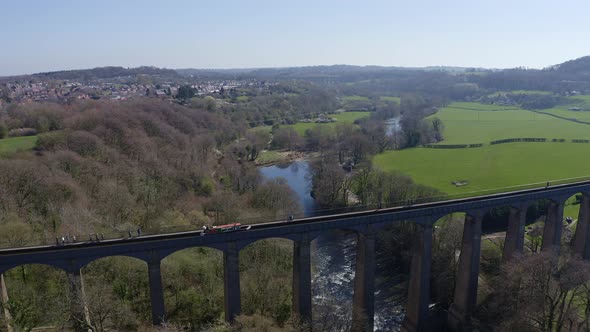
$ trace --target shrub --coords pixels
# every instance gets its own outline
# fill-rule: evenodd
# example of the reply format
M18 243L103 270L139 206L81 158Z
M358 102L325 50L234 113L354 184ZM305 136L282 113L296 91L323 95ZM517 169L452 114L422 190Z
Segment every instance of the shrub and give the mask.
M38 139L36 145L38 149L53 150L57 149L57 147L65 145L67 133L63 131L58 131L56 132L52 132L41 134Z
M17 129L13 129L8 132L8 136L11 137L31 136L37 135L37 130L33 128L19 128Z

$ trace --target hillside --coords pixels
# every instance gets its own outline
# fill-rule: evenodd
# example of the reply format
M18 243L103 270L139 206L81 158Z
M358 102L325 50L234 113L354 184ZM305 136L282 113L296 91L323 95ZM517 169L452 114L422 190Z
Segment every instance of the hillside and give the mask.
M558 72L569 74L584 75L590 75L590 56L587 56L568 61L552 67L554 68Z
M38 73L30 75L3 77L3 80L25 79L29 78L39 80L83 80L110 79L124 77L135 77L141 75L146 75L155 77L172 78L180 78L180 76L175 70L146 66L131 68L126 68L118 66L110 66L108 67L99 67L90 69L70 70L48 72Z

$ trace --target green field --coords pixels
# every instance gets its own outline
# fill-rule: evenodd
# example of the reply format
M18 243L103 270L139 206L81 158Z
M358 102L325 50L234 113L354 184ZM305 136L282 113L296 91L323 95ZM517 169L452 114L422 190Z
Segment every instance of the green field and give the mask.
M573 204L575 201L575 197L570 197L565 204L563 217L572 217L574 220L577 219L579 213L580 205L578 204Z
M334 127L338 123L352 123L356 120L365 117L369 117L371 113L369 112L345 112L336 114L331 114L328 116L334 118L338 121L331 123L322 124L312 123L299 123L292 125L288 125L293 127L299 135L303 136L306 130L314 127L318 125Z
M445 108L452 109L456 108L461 109L467 109L477 111L493 111L510 110L514 110L519 108L515 106L505 106L501 105L485 104L470 102L454 102Z
M269 133L269 135L272 131L272 126L264 125L260 126L254 127L253 128L249 128L248 131L253 132L262 132Z
M461 194L534 183L539 183L539 187L548 181L569 178L581 177L590 175L590 144L560 143L511 143L472 149L436 149L418 148L396 151L389 151L373 158L376 166L386 171L398 170L410 176L418 183L434 187L449 194ZM462 187L456 187L451 181L467 180L468 184Z
M24 137L17 137L0 139L0 157L4 155L14 153L20 151L28 150L32 149L35 145L37 141L37 136L28 136Z
M381 96L380 99L384 101L393 101L398 103L399 104L401 103L401 99L400 97L388 96Z
M367 97L354 95L352 96L344 96L341 98L343 102L358 101L369 101L369 99Z
M539 111L549 113L566 118L571 119L575 119L583 121L590 122L590 96L585 95L581 96L577 96L567 97L568 103L564 105L560 105L550 109L544 109ZM582 111L571 111L568 109L573 107L579 107Z
M488 95L491 97L508 94L515 94L540 95L552 95L553 93L548 91L534 90L513 90L511 91L501 91Z
M590 122L590 109L587 110L589 111L572 111L568 110L568 107L557 107L555 108L540 110L540 112L545 112L553 114L565 118L575 120Z
M561 143L546 142L542 143L527 143L523 142L494 145L485 145L481 148L461 149L440 149L418 148L387 152L373 157L374 166L386 171L398 171L410 176L418 183L433 187L454 197L473 196L536 187L544 187L548 181L555 184L590 179L590 144L574 143L569 142ZM443 121L445 128L443 135L446 139L439 144L462 144L485 143L498 139L536 137L551 139L555 138L572 139L590 139L590 125L581 124L521 109L511 110L493 105L460 102L442 109L431 117L438 117ZM578 118L590 121L590 112L567 111L575 103L590 106L590 96L570 97L573 103L542 111L566 117L576 114ZM580 205L567 204L563 215L576 219ZM452 181L466 181L466 186L455 186Z
M576 96L573 96L567 97L572 103L582 105L589 106L590 108L590 95L580 95Z
M275 151L265 150L264 150L260 152L260 154L256 160L257 164L265 164L279 161L283 159L283 155Z
M348 109L356 109L369 107L370 103L369 98L363 96L353 95L351 96L345 96L341 97L342 105L343 108Z
M444 108L429 118L437 117L441 119L445 127L443 134L444 140L439 144L464 144L487 143L494 140L513 138L535 137L551 139L590 139L590 126L560 119L554 117L525 110L504 110L490 111L499 106L474 103L453 103L448 107ZM586 113L584 112L577 112L565 111L572 113ZM481 111L472 110L477 109Z

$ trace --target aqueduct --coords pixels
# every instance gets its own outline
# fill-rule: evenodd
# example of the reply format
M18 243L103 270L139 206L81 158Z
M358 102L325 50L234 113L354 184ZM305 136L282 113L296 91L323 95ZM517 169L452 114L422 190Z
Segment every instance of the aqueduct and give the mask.
M311 320L312 314L310 242L323 232L346 229L357 232L357 252L352 315L354 331L373 331L374 304L375 236L380 229L397 222L410 221L420 225L412 256L406 315L402 327L403 331L423 331L428 318L430 299L430 278L432 255L433 225L440 218L451 213L462 212L466 213L453 303L448 313L448 325L451 330L460 331L470 330L471 313L476 304L480 257L482 221L485 213L493 208L511 207L502 258L507 261L516 253L522 252L525 232L525 217L528 205L546 198L549 202L541 249L559 252L564 206L567 199L574 194L582 194L578 223L572 244L573 251L586 259L590 258L590 181L576 183L484 196L409 206L300 219L290 222L275 222L252 225L251 230L202 236L200 231L145 236L128 239L115 239L89 243L78 243L60 246L41 246L0 250L0 274L20 265L31 264L46 264L62 269L67 273L71 294L84 297L80 269L96 259L113 256L129 256L147 262L153 323L157 325L164 321L165 311L160 264L162 259L175 252L192 247L209 247L223 251L224 277L224 299L226 320L230 321L241 312L240 296L239 253L242 248L256 241L269 238L286 238L293 241L293 312L304 320ZM84 316L83 310L74 314Z

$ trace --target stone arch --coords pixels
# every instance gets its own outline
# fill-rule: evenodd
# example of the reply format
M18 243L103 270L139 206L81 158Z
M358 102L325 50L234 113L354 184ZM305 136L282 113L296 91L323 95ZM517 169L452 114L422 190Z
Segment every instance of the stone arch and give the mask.
M245 239L236 241L236 248L240 251L258 242L272 239L279 240L284 240L292 242L299 241L302 237L302 233L285 233L287 234L272 235L274 236L255 238Z
M215 322L224 312L224 255L220 246L192 246L180 249L176 249L161 253L161 277L163 289L163 296L166 312L175 312L175 316L166 318L172 322L179 320L189 322L194 326Z
M373 227L375 234L375 261L380 263L375 265L375 282L374 289L381 291L375 293L372 299L367 298L367 302L372 301L375 308L379 308L384 305L388 305L388 310L401 312L405 310L407 315L404 324L410 330L421 330L410 322L419 321L421 317L416 308L424 305L415 302L421 300L423 294L430 294L429 290L432 243L432 225L436 218L431 216L422 216L418 215L402 219L393 218L389 221L381 222ZM391 282L396 282L395 293L398 301L391 302L386 299L392 295ZM355 283L355 303L354 308L356 308L358 299L356 295L361 293L358 289L360 283ZM383 269L376 266L397 267L397 270ZM369 258L357 254L357 260ZM371 273L357 269L356 273ZM380 317L387 322L391 317ZM373 324L370 320L361 325ZM424 280L428 280L428 286L424 286ZM363 242L359 240L358 244L362 246ZM372 303L367 303L370 310ZM431 302L425 300L426 305ZM352 316L358 318L358 314Z
M272 237L257 240L249 243L242 247L239 253L242 312L248 315L258 313L264 316L275 317L281 324L287 321L291 315L293 292L294 267L295 237Z
M144 252L135 252L137 253L119 254L117 253L101 255L102 256L88 258L85 260L80 260L76 262L80 269L82 269L95 262L111 258L121 258L141 261L147 263L149 259L148 253Z
M313 307L313 317L351 316L353 309L355 282L359 241L368 235L370 240L374 241L374 234L367 233L366 225L356 228L347 227L340 229L318 233L311 244L311 261L313 268L311 289L314 296ZM329 323L315 320L314 327L319 330L328 329L321 324Z
M150 302L150 287L147 262L141 255L106 255L91 261L80 269L80 280L88 319L94 324L99 324L106 327L115 328L129 322L125 317L149 317L151 309Z
M484 246L486 258L491 265L487 264L488 272L499 273L499 262L509 260L515 255L522 254L524 249L527 214L530 208L531 202L527 201L517 201L492 208L486 212L483 218L483 224L491 223L494 227L482 227L483 237L482 245Z
M462 211L455 211L457 212L443 213L439 214L432 217L433 223L432 222L433 230L433 236L435 240L435 246L437 241L437 237L439 233L449 229L449 227L453 227L455 229L451 230L456 233L462 233L463 223L467 214L466 212Z
M207 249L211 249L217 252L222 252L226 249L227 245L224 241L223 243L202 244L196 245L190 245L182 247L175 247L170 249L166 249L158 250L158 258L162 261L166 259L170 256L182 251L192 249L196 249L200 248Z
M68 270L68 265L65 263L61 261L48 261L44 262L33 262L21 264L19 263L14 263L0 266L0 273L4 273L20 267L23 266L35 265L36 266L45 266L57 269L62 271L65 272Z
M567 222L567 224L573 226L577 225L577 220L579 216L580 210L583 200L584 196L588 197L588 195L582 192L578 192L571 195L565 199L564 204L564 211L563 216L564 222Z
M559 254L562 241L563 232L564 226L563 228L564 211L565 205L570 195L564 195L562 196L557 196L549 197L548 200L546 215L543 230L543 235L541 249L542 251L551 250Z

